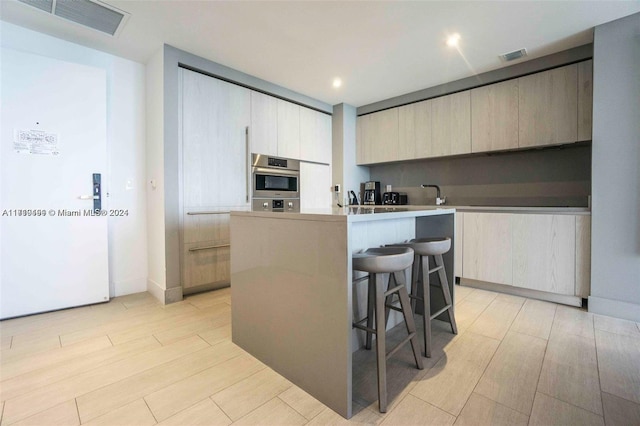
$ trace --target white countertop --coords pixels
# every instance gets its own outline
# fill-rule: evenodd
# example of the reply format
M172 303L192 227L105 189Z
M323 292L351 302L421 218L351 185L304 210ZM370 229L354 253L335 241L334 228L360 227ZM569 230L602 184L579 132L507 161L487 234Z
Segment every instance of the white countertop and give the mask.
M231 215L250 217L256 217L275 218L299 220L324 221L337 221L358 222L431 216L455 213L455 209L450 207L422 206L351 206L348 208L343 208L309 209L303 210L299 213L283 212L241 211L232 211Z

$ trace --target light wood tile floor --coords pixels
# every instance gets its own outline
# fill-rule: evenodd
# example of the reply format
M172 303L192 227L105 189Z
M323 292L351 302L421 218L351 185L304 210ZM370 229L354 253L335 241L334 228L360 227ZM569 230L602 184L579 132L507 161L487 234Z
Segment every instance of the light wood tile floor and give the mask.
M184 301L164 307L147 293L118 297L105 304L77 308L0 322L0 425L227 425L233 424L302 425L380 424L389 425L640 425L640 324L589 314L583 310L469 288L456 286L456 312L460 334L454 337L446 323L434 321L432 355L422 371L416 369L408 345L388 361L389 410L386 414L378 413L374 351L358 351L354 356L354 416L349 422L231 342L231 300L229 288L187 297ZM389 346L403 337L400 326L388 333Z

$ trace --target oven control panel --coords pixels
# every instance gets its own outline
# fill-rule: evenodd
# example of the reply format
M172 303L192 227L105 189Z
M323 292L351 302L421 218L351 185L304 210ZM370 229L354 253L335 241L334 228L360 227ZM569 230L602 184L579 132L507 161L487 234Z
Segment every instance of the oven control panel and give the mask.
M252 211L262 211L285 212L300 212L300 201L298 198L270 199L262 199L254 198L252 205Z

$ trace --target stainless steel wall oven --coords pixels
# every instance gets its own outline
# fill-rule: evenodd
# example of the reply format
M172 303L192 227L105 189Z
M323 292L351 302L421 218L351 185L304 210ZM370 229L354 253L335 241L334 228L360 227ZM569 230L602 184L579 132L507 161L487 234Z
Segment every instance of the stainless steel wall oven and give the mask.
M252 156L252 210L257 211L279 211L300 212L300 164L299 160L283 158L253 153Z

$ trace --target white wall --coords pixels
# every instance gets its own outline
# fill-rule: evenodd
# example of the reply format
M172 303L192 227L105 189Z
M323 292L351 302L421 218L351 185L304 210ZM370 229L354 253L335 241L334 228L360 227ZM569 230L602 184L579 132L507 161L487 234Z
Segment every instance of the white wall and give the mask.
M640 12L633 15L596 27L594 34L594 92L592 158L592 254L591 295L589 299L589 311L636 321L640 321L640 124L639 116L640 106L640 50L639 45L640 23Z
M107 93L108 175L103 183L103 191L109 193L107 207L128 210L129 216L109 219L109 253L110 297L145 291L147 287L147 256L145 182L145 66L141 64L13 25L1 21L1 45L10 48L39 55L104 69L107 76Z
M148 281L147 288L159 301L165 301L166 277L165 243L164 150L164 75L163 71L164 63L163 47L147 63L146 78L147 94L146 98L147 106L147 183L147 238L149 263L148 268Z

